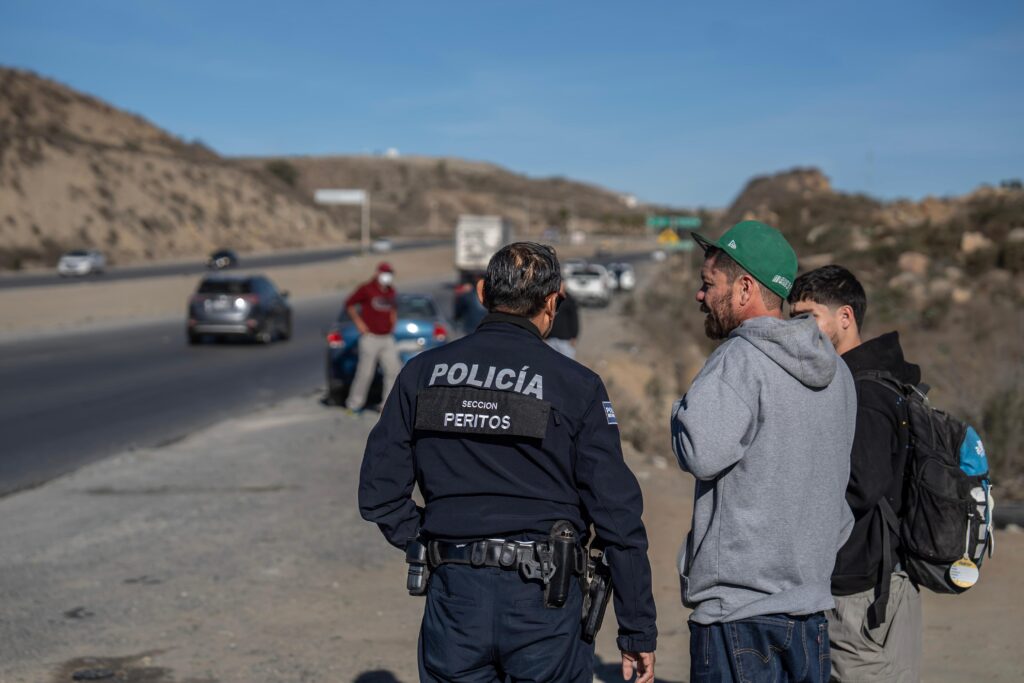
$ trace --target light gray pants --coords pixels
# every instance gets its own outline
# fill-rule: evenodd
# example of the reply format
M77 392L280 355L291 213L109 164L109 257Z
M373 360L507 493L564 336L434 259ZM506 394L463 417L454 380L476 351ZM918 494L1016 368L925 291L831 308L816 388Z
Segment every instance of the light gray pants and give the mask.
M831 681L875 683L915 683L920 680L922 652L922 619L920 593L904 571L892 573L890 594L885 622L870 630L867 625L867 608L875 599L873 590L846 596L834 596L836 607L826 612L829 626L832 666Z
M383 380L382 401L386 400L401 368L401 363L393 336L389 334L384 335L362 334L358 342L358 362L355 374L346 402L346 407L352 410L359 410L365 407L368 392L372 383L378 362L382 368Z
M574 360L576 356L576 348L568 339L548 338L546 341L548 345L557 350L564 355Z

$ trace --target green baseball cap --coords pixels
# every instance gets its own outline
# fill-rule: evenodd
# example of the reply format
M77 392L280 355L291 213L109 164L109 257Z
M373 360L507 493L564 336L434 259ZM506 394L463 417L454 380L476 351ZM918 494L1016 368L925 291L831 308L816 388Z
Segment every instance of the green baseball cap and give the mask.
M734 260L755 279L785 300L791 291L798 270L797 257L793 249L780 232L767 224L757 221L749 220L738 223L725 232L715 243L696 233L692 233L693 237L706 252L711 246L720 249Z

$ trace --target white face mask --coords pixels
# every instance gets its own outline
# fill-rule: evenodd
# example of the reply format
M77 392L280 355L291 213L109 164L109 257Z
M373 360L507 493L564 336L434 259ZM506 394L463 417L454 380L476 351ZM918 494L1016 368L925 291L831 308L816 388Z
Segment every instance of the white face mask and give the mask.
M380 285L384 287L390 286L392 284L394 277L392 273L388 272L382 272L377 275L377 280Z

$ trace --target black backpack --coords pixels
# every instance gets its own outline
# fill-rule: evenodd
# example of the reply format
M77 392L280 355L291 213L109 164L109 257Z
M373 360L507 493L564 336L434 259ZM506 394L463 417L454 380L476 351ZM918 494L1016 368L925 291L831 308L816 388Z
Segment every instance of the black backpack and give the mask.
M915 583L938 593L962 593L978 580L978 571L986 554L991 555L993 548L992 517L993 501L987 461L983 445L976 431L967 424L932 406L926 396L929 387L903 383L889 372L870 370L857 372L854 379L875 382L896 393L904 410L902 427L908 430L908 453L905 477L904 509L900 518L884 497L879 503L883 541L883 577L878 589L878 599L869 614L870 622L884 622L892 562L890 533L898 534L902 546L901 561L904 569Z

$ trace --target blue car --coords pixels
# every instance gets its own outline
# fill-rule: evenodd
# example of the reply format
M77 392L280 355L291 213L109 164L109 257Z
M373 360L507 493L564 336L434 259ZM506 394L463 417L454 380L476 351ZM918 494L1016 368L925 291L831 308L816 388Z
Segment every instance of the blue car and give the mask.
M396 299L398 318L393 335L403 364L422 351L442 345L449 340L449 325L442 315L433 297L423 294L397 294ZM344 307L327 334L326 375L329 402L339 405L344 405L358 362L358 340L360 335ZM382 390L383 378L379 365L365 404L370 406L382 403Z

